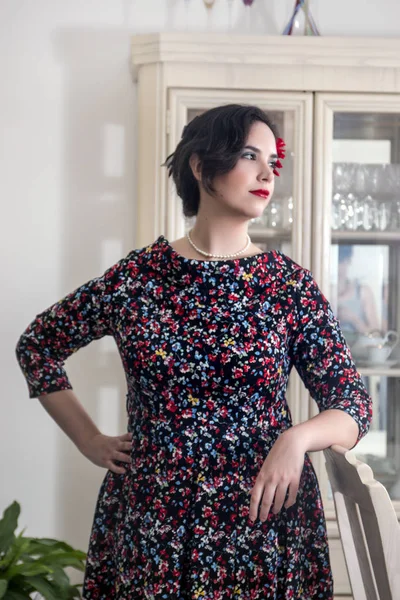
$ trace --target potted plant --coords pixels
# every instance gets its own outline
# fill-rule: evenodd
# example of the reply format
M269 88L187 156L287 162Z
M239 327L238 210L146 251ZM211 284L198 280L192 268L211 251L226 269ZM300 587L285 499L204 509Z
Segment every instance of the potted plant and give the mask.
M0 524L0 600L22 600L31 599L34 594L47 600L69 600L81 597L79 589L83 584L71 585L69 577L65 571L68 566L84 572L86 554L73 548L64 542L53 539L24 537L24 529L19 535L15 534L20 513L20 506L15 500L4 512Z

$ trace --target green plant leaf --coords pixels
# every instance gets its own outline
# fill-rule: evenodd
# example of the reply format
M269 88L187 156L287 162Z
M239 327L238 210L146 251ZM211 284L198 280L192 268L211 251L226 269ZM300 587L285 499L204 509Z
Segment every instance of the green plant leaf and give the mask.
M0 521L0 554L5 553L13 542L15 538L14 533L18 525L18 520L20 513L20 505L15 500L10 506L6 508Z
M69 577L62 567L55 567L54 570L52 577L54 581L64 592L68 592L72 586L70 585L70 581Z
M79 589L83 584L72 585L65 569L71 567L83 572L85 568L86 553L75 549L65 542L50 538L33 538L24 536L24 531L17 536L15 535L21 506L15 501L11 506L6 509L0 524L0 600L26 600L31 598L34 592L38 592L45 600L72 600L82 598Z
M56 550L61 550L69 552L75 550L65 542L49 538L26 538L30 543L30 552L33 553L39 552L42 553L48 552L52 552Z
M17 576L22 576L26 577L31 576L52 574L54 569L37 561L34 561L29 563L22 563L14 566L7 571L5 575L8 579L12 579Z
M26 578L17 576L9 582L9 588L7 594L10 592L23 594L27 594L29 597L35 590L30 583L27 582Z
M81 599L81 596L78 586L71 586L71 587L68 593L67 600Z
M81 570L85 567L84 562L81 552L75 551L73 552L60 552L48 554L44 556L39 559L41 564L45 564L50 567L55 566L72 567Z
M6 591L8 587L8 583L6 580L2 579L0 579L0 599L4 598Z
M6 594L3 600L20 600L30 598L30 594L34 591L32 586L28 585L23 579L19 581L13 580L9 582L9 586Z
M4 557L0 563L0 571L6 571L12 567L12 565L17 563L21 555L28 549L29 543L23 536L23 532L21 532L18 537L14 538L14 540ZM3 576L6 577L6 574Z
M52 583L47 581L43 578L39 577L26 577L25 579L27 583L28 583L37 591L47 600L62 600L59 595L57 587Z
M35 555L41 558L39 559L45 561L50 561L54 557L60 556L69 557L75 559L82 560L86 559L86 554L78 550L71 549L71 550L56 549L51 551L46 551L43 553L34 549L30 546L28 549L31 556Z
M7 591L7 593L3 600L30 600L31 596L28 592L24 593L22 593L14 591Z

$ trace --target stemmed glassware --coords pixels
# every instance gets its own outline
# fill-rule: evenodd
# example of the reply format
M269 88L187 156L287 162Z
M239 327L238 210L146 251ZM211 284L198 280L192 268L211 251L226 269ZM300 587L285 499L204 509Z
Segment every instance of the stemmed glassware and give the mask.
M350 192L352 183L352 171L349 167L349 163L334 163L333 168L333 186L334 192L332 202L332 228L335 230L344 229L349 216L348 201L347 197Z
M332 229L354 231L358 230L369 231L386 231L390 229L400 230L400 165L394 164L370 164L342 163L333 163Z

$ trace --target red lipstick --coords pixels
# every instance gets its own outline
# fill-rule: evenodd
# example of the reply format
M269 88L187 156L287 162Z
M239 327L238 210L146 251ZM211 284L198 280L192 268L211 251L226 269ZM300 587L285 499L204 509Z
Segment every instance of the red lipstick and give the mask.
M263 189L260 189L256 190L252 190L250 193L257 195L263 198L267 198L270 194L271 193L267 190Z

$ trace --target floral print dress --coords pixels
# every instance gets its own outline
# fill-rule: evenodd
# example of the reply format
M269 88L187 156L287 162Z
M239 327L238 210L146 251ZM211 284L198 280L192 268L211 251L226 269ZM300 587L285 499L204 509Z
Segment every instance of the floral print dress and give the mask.
M31 397L71 388L63 366L66 358L79 348L105 335L113 335L126 372L128 429L132 434L131 463L123 475L107 471L100 489L89 546L83 594L86 600L135 599L212 600L239 599L244 600L333 599L333 587L325 522L317 478L306 454L296 504L276 515L271 512L265 522L249 520L250 491L268 453L280 434L292 425L285 395L290 371L294 365L321 410L340 409L352 416L359 426L359 440L367 431L371 418L371 402L328 303L309 272L278 251L271 250L254 256L220 261L192 260L178 254L163 235L147 247L133 251L100 277L90 281L41 314L31 324L17 343L17 356L27 380Z

